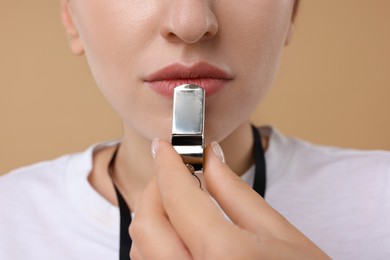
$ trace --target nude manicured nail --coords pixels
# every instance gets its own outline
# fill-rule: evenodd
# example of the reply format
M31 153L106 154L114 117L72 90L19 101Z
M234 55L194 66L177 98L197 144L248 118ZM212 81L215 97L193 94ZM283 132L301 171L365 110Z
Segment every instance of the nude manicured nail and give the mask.
M151 154L154 159L159 148L159 140L158 138L154 138L151 145Z
M225 163L225 159L223 151L221 147L217 142L213 141L211 144L212 147L214 152L220 160L224 163Z

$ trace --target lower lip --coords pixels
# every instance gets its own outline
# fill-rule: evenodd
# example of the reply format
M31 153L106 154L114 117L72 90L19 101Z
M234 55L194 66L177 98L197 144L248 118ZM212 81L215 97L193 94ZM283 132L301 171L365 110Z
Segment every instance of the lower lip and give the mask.
M187 84L193 84L197 85L201 87L205 90L206 97L212 96L218 92L223 89L228 80L224 79L202 78L197 79L187 79L167 80L147 82L150 88L154 91L163 96L172 98L173 96L174 88L180 85Z

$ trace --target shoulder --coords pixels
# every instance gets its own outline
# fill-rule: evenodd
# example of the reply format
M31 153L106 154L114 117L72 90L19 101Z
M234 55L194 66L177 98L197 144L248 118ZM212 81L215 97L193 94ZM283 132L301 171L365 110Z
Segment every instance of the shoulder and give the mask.
M375 212L379 210L384 214L390 214L390 203L385 206L384 201L390 200L390 151L370 151L340 148L318 145L297 139L286 137L273 128L268 151L266 155L267 171L267 191L268 199L274 203L286 207L286 203L300 207L303 200L309 206L312 202L313 212L318 211L317 205L322 205L324 211L331 208L335 212L342 212L346 215L350 212L358 210L366 212Z
M22 221L27 221L32 218L41 219L46 219L53 215L53 210L58 216L59 212L65 213L66 209L74 209L78 205L78 200L87 194L95 194L90 190L93 190L88 181L88 177L93 167L93 154L96 150L111 144L109 143L101 143L90 147L83 152L65 155L53 160L40 162L35 164L12 171L0 178L0 206L7 214L3 215L0 222L0 229L11 223L17 224Z
M102 247L102 237L108 237L115 242L116 233L113 227L117 226L117 216L108 203L95 192L88 182L88 176L93 166L93 155L96 150L111 144L109 143L102 143L90 147L83 152L65 155L50 161L46 161L18 169L0 177L0 207L4 213L0 217L0 230L4 235L0 237L0 259L27 258L35 249L34 245L51 245L44 255L55 255L60 251L70 249L77 253L85 250L79 245L83 245L87 248L97 248L97 251L112 254L111 249ZM78 236L77 241L69 240L69 236ZM18 251L14 248L20 248L21 244L25 245L23 249ZM94 236L101 237L96 240L90 240ZM34 253L39 255L38 251Z
M1 215L0 224L0 228L4 234L10 234L13 232L19 235L28 236L24 230L29 230L28 226L31 225L35 228L43 222L50 222L54 211L57 213L62 212L60 207L64 207L67 199L66 182L66 175L67 169L72 159L73 155L66 155L53 160L41 162L12 171L0 178L0 207L6 214ZM10 239L8 242L12 244L14 240ZM0 252L2 248L0 245Z
M266 153L267 173L267 184L266 199L268 203L278 211L326 252L335 258L369 258L374 251L377 256L389 255L386 246L390 241L390 203L390 151L369 151L331 147L314 144L294 138L286 137L274 129L270 129L270 141L269 148ZM361 241L361 237L366 237L365 241ZM340 245L349 245L341 249Z
M269 151L272 161L278 157L283 158L285 166L287 162L290 167L295 166L301 169L320 171L332 169L332 171L339 172L348 172L352 174L354 172L366 172L370 174L378 171L386 174L390 174L390 151L380 150L362 150L336 147L319 145L295 138L287 137L282 134L277 130L273 128L267 128L270 136L270 147Z
M69 162L73 155L65 155L56 159L48 161L44 161L40 162L14 170L6 174L0 178L0 186L2 191L12 189L15 185L19 187L19 189L25 186L30 186L35 185L42 182L47 182L56 178L60 177L66 170L67 166Z
M32 165L20 168L12 171L0 177L0 201L13 196L21 196L27 199L31 194L58 193L65 192L66 185L70 176L73 178L77 175L81 178L85 178L93 166L93 154L96 150L106 146L111 145L111 142L105 142L92 145L82 152L64 155L55 159L36 163Z
M358 258L362 256L369 258L374 251L377 256L388 255L389 251L387 245L390 241L390 226L388 220L390 216L390 206L388 202L390 198L390 151L370 151L340 148L318 145L294 138L286 137L274 129L270 129L270 145L266 153L267 173L267 188L266 199L270 204L318 245L329 254L335 258ZM340 248L340 244L348 245L350 251ZM360 237L365 237L364 242Z
M267 175L267 187L270 195L275 190L275 194L293 192L297 194L311 195L315 199L317 195L323 197L350 201L351 204L358 203L357 197L363 201L371 200L375 204L385 198L390 198L390 158L390 152L379 150L374 151L364 150L349 149L318 145L294 138L286 137L276 130L271 128L270 142L269 147L266 153Z
M332 170L336 172L344 173L350 175L358 176L360 174L371 176L375 174L381 174L384 178L390 174L390 152L383 150L363 150L344 148L333 147L313 144L311 143L295 139L295 150L294 159L301 161L305 161L308 167L320 167L324 170Z
M83 154L68 154L53 160L40 162L11 171L0 178L0 207L5 208L9 214L10 213L20 214L21 212L30 208L38 207L41 203L46 204L59 198L64 198L66 193L67 174L68 168L72 161L76 160ZM11 217L8 213L7 215Z

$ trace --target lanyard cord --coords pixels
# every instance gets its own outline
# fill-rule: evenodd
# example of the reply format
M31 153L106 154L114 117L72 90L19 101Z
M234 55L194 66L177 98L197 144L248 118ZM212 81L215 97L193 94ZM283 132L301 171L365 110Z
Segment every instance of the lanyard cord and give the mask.
M263 197L265 196L266 184L266 164L265 160L264 151L261 141L261 135L256 127L252 126L252 131L254 143L253 146L254 150L255 170L255 175L253 188L257 193ZM130 260L129 254L132 242L132 241L129 235L128 228L132 221L130 210L124 199L122 195L116 186L114 182L113 183L118 201L120 213L120 260ZM119 146L119 144L114 152L108 166L108 171L110 176L112 177L113 168Z
M266 164L263 146L262 147L261 137L260 133L258 129L252 125L252 129L254 142L253 149L254 147L255 172L255 176L254 181L253 188L258 194L264 198L265 198L266 184Z
M131 223L132 218L131 217L131 213L129 208L127 204L116 185L112 177L113 170L114 168L114 164L118 150L120 145L118 145L115 150L109 163L108 168L109 175L111 178L116 194L119 206L120 214L120 245L119 260L126 260L130 259L129 254L132 242L132 241L129 235L128 229Z

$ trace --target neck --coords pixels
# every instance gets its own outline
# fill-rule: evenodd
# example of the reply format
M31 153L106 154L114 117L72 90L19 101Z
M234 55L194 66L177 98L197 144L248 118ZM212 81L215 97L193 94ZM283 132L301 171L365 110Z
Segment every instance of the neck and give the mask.
M134 210L137 202L144 189L154 175L152 156L150 151L151 141L140 135L134 131L125 131L124 132L123 140L119 149L115 164L113 176L114 179L118 188L121 192L131 209Z
M249 122L245 122L232 132L228 137L223 140L220 144L224 152L226 162L233 171L239 176L243 175L254 163L253 154L253 141L252 130L251 126Z
M114 164L112 176L115 183L132 211L136 208L139 198L147 184L154 175L153 163L150 151L151 141L134 131L129 130L125 130L122 143L121 144ZM253 140L251 127L249 122L245 122L220 143L224 151L226 162L235 173L240 176L246 172L253 163ZM94 169L89 179L93 187L103 196L115 205L117 205L116 195L107 172L108 163L114 150L110 148L97 153L94 158Z

